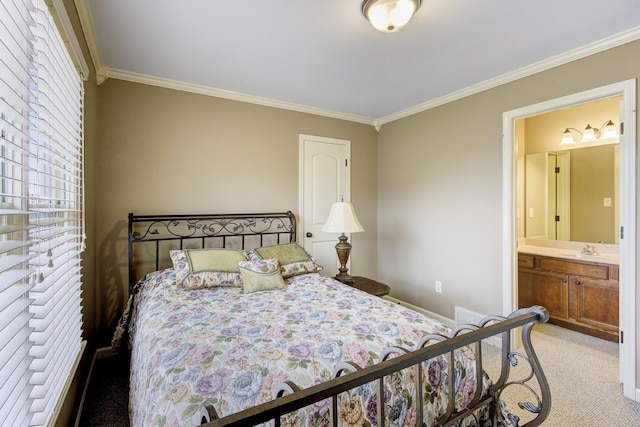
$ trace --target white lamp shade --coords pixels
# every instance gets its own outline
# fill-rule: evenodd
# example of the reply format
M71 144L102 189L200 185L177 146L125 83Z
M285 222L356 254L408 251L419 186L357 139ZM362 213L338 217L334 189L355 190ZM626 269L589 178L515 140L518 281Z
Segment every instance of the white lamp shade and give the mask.
M607 139L616 138L618 137L618 133L615 126L611 120L609 120L606 124L604 130L602 134L602 139Z
M325 232L352 233L365 231L358 219L352 204L348 202L337 202L332 205L327 221L321 229L321 230Z
M563 136L560 145L563 146L575 144L575 141L569 129L568 128L564 130Z
M597 141L597 138L595 134L595 130L589 125L587 125L587 126L584 130L583 136L582 137L581 142L593 142Z

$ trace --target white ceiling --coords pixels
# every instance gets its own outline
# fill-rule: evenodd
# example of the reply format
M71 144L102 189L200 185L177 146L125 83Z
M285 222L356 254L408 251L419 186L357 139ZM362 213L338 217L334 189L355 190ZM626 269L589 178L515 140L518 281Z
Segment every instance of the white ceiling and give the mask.
M317 111L362 121L381 122L456 93L513 78L629 41L640 38L640 0L425 0L411 22L399 32L386 34L376 31L361 15L361 0L75 0L100 78L120 78L295 109Z

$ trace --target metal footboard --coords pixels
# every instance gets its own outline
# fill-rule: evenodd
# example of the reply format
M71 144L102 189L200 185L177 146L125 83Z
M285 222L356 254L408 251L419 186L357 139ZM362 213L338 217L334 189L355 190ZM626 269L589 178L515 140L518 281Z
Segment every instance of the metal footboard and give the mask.
M214 407L208 406L202 420L203 426L211 427L234 426L250 426L273 420L276 427L281 425L281 418L295 411L330 398L333 425L338 426L338 395L368 383L377 383L377 413L379 426L385 425L386 414L382 402L384 377L406 369L416 369L417 378L417 402L423 402L423 363L439 356L448 357L452 362L455 358L454 353L462 347L470 346L476 354L476 389L468 405L463 408L455 408L454 380L448 383L448 403L445 413L438 416L435 424L443 426L457 426L469 421L472 426L478 410L488 410L491 426L538 426L547 418L552 403L549 386L531 342L531 333L534 325L547 322L550 316L544 307L536 306L516 311L507 317L493 316L484 319L477 325L461 325L453 331L450 337L431 335L424 338L416 350L410 351L397 347L388 349L382 354L380 363L366 368L361 368L353 364L342 364L336 367L333 380L303 389L290 382L279 385L277 399L219 419ZM482 392L483 356L481 341L498 335L501 339L501 372L486 392ZM503 411L501 397L505 390L520 387L533 399L517 403L517 408L509 408L508 412ZM513 352L511 339L513 331L522 326L521 337L524 353ZM512 379L512 367L526 362L531 370L520 378ZM419 403L416 426L424 425L425 416ZM520 418L514 411L530 414L526 418L533 418L521 425ZM454 378L453 363L449 363L449 378Z

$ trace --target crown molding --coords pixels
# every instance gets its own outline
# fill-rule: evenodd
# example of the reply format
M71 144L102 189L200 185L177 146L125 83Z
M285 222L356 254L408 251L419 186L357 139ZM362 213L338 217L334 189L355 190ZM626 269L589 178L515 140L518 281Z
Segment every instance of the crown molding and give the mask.
M74 0L87 44L96 72L97 85L102 84L107 78L112 78L160 87L189 92L243 102L332 118L372 125L378 132L384 124L410 116L496 87L612 48L640 39L640 25L626 31L519 69L479 83L380 118L372 118L265 98L199 85L106 67L102 61L95 34L95 29L88 5L87 0Z
M464 98L531 75L607 50L636 40L640 39L640 25L629 30L581 47L516 70L454 92L381 118L376 121L379 126L406 117Z
M374 126L375 120L371 118L339 112L313 107L266 98L260 97L199 85L137 73L121 70L109 68L104 68L103 74L105 78L111 78L149 85L221 98L248 103L277 108L298 112L355 122Z

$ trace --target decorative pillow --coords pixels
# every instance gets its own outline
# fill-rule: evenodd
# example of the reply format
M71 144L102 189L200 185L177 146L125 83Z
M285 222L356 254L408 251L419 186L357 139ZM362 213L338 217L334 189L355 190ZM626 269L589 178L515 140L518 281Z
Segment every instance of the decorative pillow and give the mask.
M176 284L181 287L188 289L197 289L218 286L242 286L242 279L238 267L238 262L246 260L244 252L238 250L226 249L195 249L193 250L171 250L170 254L176 274Z
M323 267L315 262L305 249L296 243L267 246L253 249L247 252L250 260L269 259L278 259L281 268L283 278L287 278L303 274L322 271Z
M284 288L286 285L282 276L279 264L277 259L264 259L266 260L248 261L240 261L238 264L244 286L244 293L250 293L258 291Z

